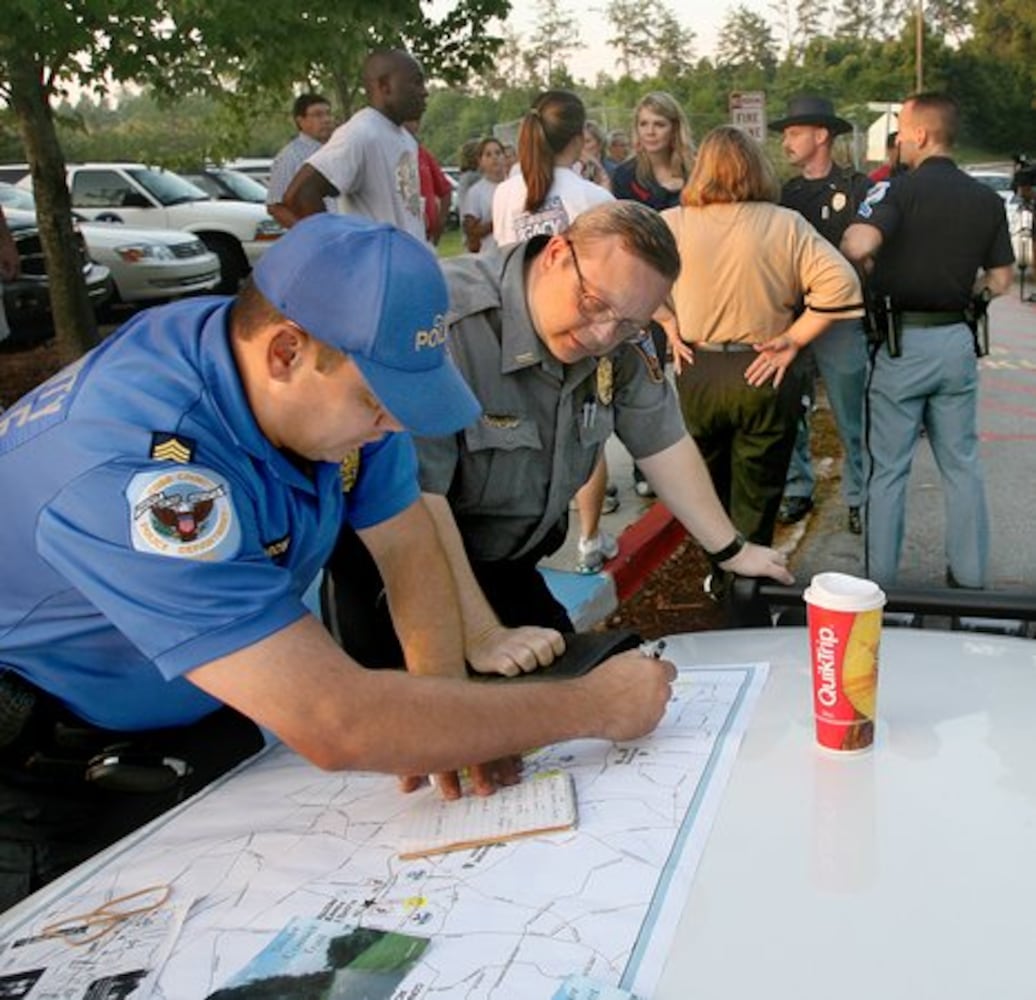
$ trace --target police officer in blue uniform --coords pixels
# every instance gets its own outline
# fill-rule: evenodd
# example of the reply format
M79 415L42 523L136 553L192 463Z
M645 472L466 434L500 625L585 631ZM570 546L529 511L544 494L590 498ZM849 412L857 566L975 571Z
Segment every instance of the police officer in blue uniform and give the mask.
M418 489L414 447L403 426L424 433L448 433L473 422L480 408L444 350L447 290L435 257L421 242L387 225L327 214L300 223L266 253L239 298L199 298L140 314L91 353L0 414L0 835L0 909L177 801L261 746L260 725L321 767L379 770L403 776L403 788L417 787L417 775L438 772L445 795L460 794L455 769L472 763L475 790L490 794L497 783L517 780L515 754L531 746L580 734L624 738L650 730L664 709L672 668L626 653L584 680L506 690L466 682L453 581ZM361 670L308 611L302 595L327 559L342 522L352 524L382 570L408 667L422 678Z
M782 185L780 204L799 213L836 248L871 185L866 175L834 162L832 148L836 136L852 131L851 123L835 115L831 101L817 96L801 96L790 100L786 117L771 122L770 129L782 133L782 147L788 161L802 172ZM810 353L822 378L844 452L841 491L848 510L847 527L856 535L862 531L860 511L864 497L863 404L867 365L866 337L860 319L837 320L825 334L810 345ZM815 478L811 462L809 438L809 402L804 411L790 465L778 519L784 523L795 523L811 510Z
M941 474L947 512L946 549L948 584L980 589L986 580L989 528L978 446L976 407L978 386L976 318L992 297L1008 291L1013 280L1013 256L1003 203L997 195L958 169L951 157L960 109L951 96L923 92L906 99L899 117L898 146L907 173L875 186L843 238L842 249L850 259L873 269L870 278L872 300L880 303L879 322L888 337L875 354L870 393L869 449L873 467L868 489L866 521L867 574L883 585L895 585L904 533L906 490L912 458L921 430L925 429Z

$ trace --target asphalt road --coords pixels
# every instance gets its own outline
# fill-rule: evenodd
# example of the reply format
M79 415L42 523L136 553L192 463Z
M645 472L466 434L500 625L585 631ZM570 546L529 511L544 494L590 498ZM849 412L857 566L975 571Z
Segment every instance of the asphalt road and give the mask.
M1017 283L1011 295L993 301L990 314L991 352L980 364L979 431L991 526L991 544L988 589L1036 592L1036 304L1020 300ZM940 476L927 442L923 438L916 452L909 484L906 535L900 566L900 587L943 587L946 563L944 542L945 522ZM829 502L814 513L792 557L792 567L800 581L807 581L814 572L836 570L863 575L862 541L845 530L844 510L838 502ZM1026 294L1035 288L1031 280L1026 286Z

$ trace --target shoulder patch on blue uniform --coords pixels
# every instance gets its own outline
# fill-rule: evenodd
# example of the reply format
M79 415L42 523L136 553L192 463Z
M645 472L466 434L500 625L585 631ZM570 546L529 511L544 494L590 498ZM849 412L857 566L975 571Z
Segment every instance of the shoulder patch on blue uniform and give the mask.
M157 460L168 461L184 464L193 461L197 447L197 443L194 439L168 432L153 431L150 457Z
M884 198L889 188L889 182L885 181L879 181L868 192L863 202L858 209L858 216L865 218L869 218L873 212L873 206L881 202Z
M180 558L219 561L231 559L238 554L241 542L240 525L232 503L229 483L223 476L203 467L182 465L166 471L137 473L126 488L132 545L135 550Z

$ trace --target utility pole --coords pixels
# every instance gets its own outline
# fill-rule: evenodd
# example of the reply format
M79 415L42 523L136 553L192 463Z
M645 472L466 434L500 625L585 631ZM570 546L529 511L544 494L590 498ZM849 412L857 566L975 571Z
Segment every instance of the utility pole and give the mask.
M915 53L915 92L919 93L923 91L923 43L924 33L923 0L916 1Z

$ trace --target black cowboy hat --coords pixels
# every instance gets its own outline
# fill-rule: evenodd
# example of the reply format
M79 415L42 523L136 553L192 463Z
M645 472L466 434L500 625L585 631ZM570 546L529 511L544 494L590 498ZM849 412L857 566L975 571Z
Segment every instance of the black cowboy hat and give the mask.
M852 125L846 120L835 115L832 102L822 97L805 95L793 98L789 101L787 115L770 123L768 129L782 132L784 128L795 125L812 125L826 128L835 136L852 131Z

